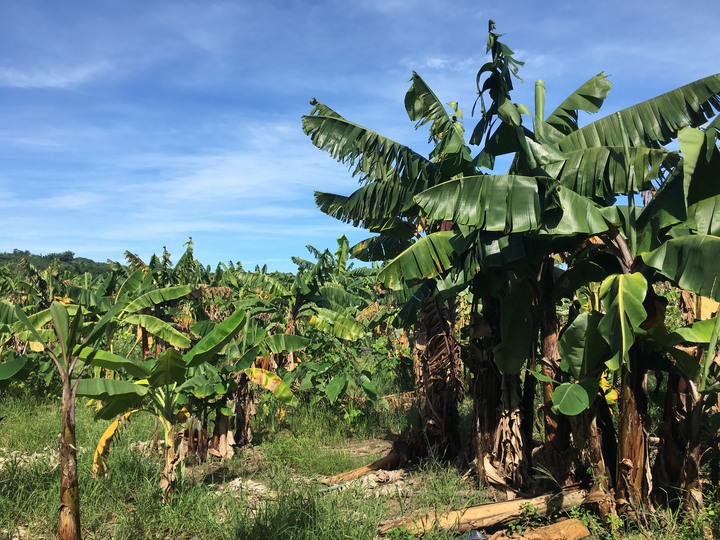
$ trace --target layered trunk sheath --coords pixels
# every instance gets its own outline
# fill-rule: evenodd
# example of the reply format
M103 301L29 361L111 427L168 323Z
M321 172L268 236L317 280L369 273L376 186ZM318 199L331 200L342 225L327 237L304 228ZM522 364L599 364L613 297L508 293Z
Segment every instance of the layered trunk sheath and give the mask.
M459 347L452 334L453 310L441 306L435 298L430 298L425 301L419 320L414 349L414 367L416 383L416 396L421 419L421 445L426 446L426 452L418 452L433 454L444 460L450 460L456 457L460 449L458 401L462 395L462 369Z
M71 389L69 380L64 380L63 384L62 409L62 427L60 443L61 489L60 495L59 540L79 540L81 536L79 496L77 464L77 455L75 433L75 404L74 395Z
M634 347L630 352L630 366L623 365L621 378L620 414L618 452L616 476L616 500L618 511L632 513L637 509L652 509L649 494L651 488L647 431L647 400L645 390L645 372L641 369L637 357L638 352Z
M544 443L542 453L542 463L550 472L557 483L562 487L572 483L571 472L572 458L570 440L570 424L567 416L556 414L553 410L552 398L555 386L550 382L542 382L542 390L544 429ZM544 262L541 276L538 313L542 348L542 374L554 380L558 380L560 373L560 356L558 348L559 326L556 310L555 303L552 297L554 261L550 258Z

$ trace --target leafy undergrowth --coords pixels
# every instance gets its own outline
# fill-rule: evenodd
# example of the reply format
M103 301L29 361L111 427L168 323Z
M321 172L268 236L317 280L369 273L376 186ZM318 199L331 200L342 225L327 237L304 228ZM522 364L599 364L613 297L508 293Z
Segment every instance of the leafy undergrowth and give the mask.
M256 444L226 462L209 462L185 468L183 480L168 502L163 504L158 484L160 473L160 455L141 453L139 442L152 438L154 425L151 417L139 417L128 424L108 457L110 473L106 479L92 479L91 471L92 451L106 424L92 421L92 409L79 404L77 425L83 537L125 539L155 538L260 539L274 538L303 539L373 539L378 521L425 509L440 511L486 502L490 497L456 470L431 461L411 471L372 475L342 487L323 484L325 477L367 464L387 452L391 445L387 436L402 430L402 420L386 414L385 419L367 418L367 425L342 423L320 407L303 407L280 422L272 409L258 415ZM53 538L56 534L59 476L55 453L60 420L58 402L13 399L0 404L0 538ZM597 538L703 538L717 505L710 504L706 515L681 525L678 515L654 513L650 531L614 533L598 526L590 514L577 510L576 515L592 526ZM458 537L450 533L436 532L424 537L438 540ZM399 530L390 535L391 539L411 538Z

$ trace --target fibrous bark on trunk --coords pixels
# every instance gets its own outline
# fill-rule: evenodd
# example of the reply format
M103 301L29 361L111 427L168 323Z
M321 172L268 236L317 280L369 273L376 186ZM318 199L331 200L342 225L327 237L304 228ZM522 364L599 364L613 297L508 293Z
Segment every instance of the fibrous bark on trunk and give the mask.
M457 405L462 395L462 369L459 346L452 334L453 310L443 306L434 298L428 298L424 304L418 322L414 347L414 370L416 382L416 395L421 422L421 437L429 453L449 461L458 454L460 448L459 433L459 415Z
M79 494L77 464L77 455L75 433L75 397L70 385L69 377L65 376L63 382L62 409L62 428L60 442L61 490L60 495L59 536L60 540L79 540L81 536Z
M234 442L236 446L243 447L251 443L252 439L251 421L255 413L255 398L247 376L243 373L239 376L238 385L235 396L235 429Z
M653 477L655 484L653 492L654 499L664 504L682 502L686 510L697 510L703 506L699 472L700 468L700 423L702 416L702 400L698 400L690 383L678 374L670 374L668 383L663 421L659 428L660 444L653 469Z
M598 417L603 407L608 408L603 396L598 396L589 410L586 410L570 419L574 444L580 464L579 471L590 471L590 498L595 510L604 522L608 516L615 514L615 507L612 495L614 463L617 454L613 451L615 443L615 437L614 430L609 433L605 432L598 423Z
M633 347L630 351L630 365L622 365L621 384L619 434L616 479L616 501L619 512L633 513L637 510L652 509L649 497L651 485L648 443L648 430L647 403L645 386L646 374L637 361L637 350Z
M499 305L497 300L488 297L483 299L483 316L477 312L477 303L472 304L470 342L467 361L471 384L471 395L473 400L474 458L479 485L488 484L488 477L485 467L485 462L490 460L496 435L499 420L501 397L501 376L493 360L493 350L499 334Z
M573 462L570 441L570 424L567 416L556 414L552 408L552 398L555 385L551 382L542 382L543 417L544 433L544 443L539 459L560 486L572 484L571 467ZM552 257L543 263L540 282L538 314L542 352L541 365L542 374L553 380L559 380L560 370L560 356L558 348L559 326L556 310L555 302L552 297L554 267Z

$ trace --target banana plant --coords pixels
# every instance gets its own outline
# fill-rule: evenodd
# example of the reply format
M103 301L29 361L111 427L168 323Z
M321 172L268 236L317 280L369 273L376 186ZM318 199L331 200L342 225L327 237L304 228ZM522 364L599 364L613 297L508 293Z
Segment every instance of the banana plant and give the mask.
M289 387L265 361L275 355L303 350L311 341L303 336L284 334L271 334L255 319L248 316L239 330L239 334L220 352L192 370L192 381L189 390L201 407L211 406L215 413L215 424L209 451L212 455L225 459L232 457L235 446L243 446L251 442L250 422L254 409L254 398L250 383L268 391L282 404L292 406L298 402ZM200 334L214 327L213 323L204 322L196 324L196 329ZM235 429L231 430L230 419L235 416ZM243 308L251 306L246 302Z
M315 146L329 153L334 159L348 164L362 186L348 196L317 192L314 197L320 210L342 221L365 228L374 235L350 248L351 255L363 261L388 261L407 249L416 263L426 256L426 262L411 276L400 275L384 279L395 289L420 285L449 266L447 234L440 229L451 227L449 223L430 220L412 198L419 193L453 177L475 174L475 167L463 136L462 111L456 103L443 104L419 74L414 73L404 102L408 116L418 128L427 126L434 150L426 157L399 143L346 119L326 105L313 100L311 113L302 118L303 129ZM427 443L418 453L430 451L451 460L459 450L457 403L462 389L459 350L452 334L453 298L441 303L427 293L417 307L423 307L423 317L414 316L417 338L415 350L418 396L421 406L421 421ZM434 290L429 284L423 291Z
M98 320L93 316L88 316L81 306L64 304L54 300L47 309L29 315L19 306L15 307L13 329L19 340L31 343L33 348L51 359L60 378L62 390L62 425L60 435L60 453L61 483L59 517L59 537L63 540L76 540L80 538L80 499L77 469L77 454L75 434L75 399L90 365L90 359L105 353L101 345L105 330L114 315L113 309ZM4 365L4 372L16 370L22 362L15 359Z
M178 468L182 463L183 455L179 439L179 425L189 416L188 403L191 396L204 396L208 386L212 386L212 391L221 394L227 390L224 386L218 390L213 384L212 374L219 374L220 370L230 371L223 365L218 366L218 358L247 323L244 310L237 310L223 322L215 325L195 344L184 354L175 349L166 349L158 357L139 362L115 355L105 354L93 358L91 363L120 372L125 376L125 380L103 379L84 379L78 386L77 394L101 400L106 404L95 414L98 419L113 419L119 416L126 418L137 412L149 413L159 420L164 432L164 465L159 486L167 496L174 488L178 479ZM288 387L276 376L262 369L249 368L238 368L236 372L248 376L250 380L270 390L284 402L293 402L293 397ZM113 422L102 436L95 454L94 469L99 476L107 473L107 465L104 459L109 449L109 443L120 424Z

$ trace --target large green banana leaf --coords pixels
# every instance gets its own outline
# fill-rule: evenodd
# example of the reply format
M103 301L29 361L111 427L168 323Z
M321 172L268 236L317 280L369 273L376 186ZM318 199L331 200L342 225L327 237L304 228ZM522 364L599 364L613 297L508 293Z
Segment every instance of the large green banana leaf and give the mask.
M301 350L307 347L311 342L311 340L302 336L282 333L267 336L264 341L264 342L273 354L278 354L283 352L287 352Z
M135 313L143 309L152 307L158 304L178 299L184 297L192 291L192 286L188 285L181 285L152 290L143 294L128 304L123 310L124 313Z
M452 267L451 256L454 250L451 241L454 235L453 231L445 231L430 234L417 241L382 269L378 278L390 288L394 290L402 289L405 284L424 279L435 277Z
M333 158L354 168L352 172L353 176L359 176L360 182L375 181L388 182L404 186L415 192L433 185L440 180L441 174L439 166L405 146L364 127L346 120L324 105L315 107L310 115L303 116L302 121L303 131L308 135L315 146L328 152Z
M702 125L712 118L720 109L720 72L688 84L595 121L571 133L557 142L559 149L564 152L587 148L606 146L611 147L650 147L657 148L675 138L680 129L687 126L697 127Z
M351 254L356 258L362 261L385 261L395 258L412 244L412 236L404 238L382 234L380 235L371 237L361 241L351 248Z
M415 199L433 220L449 220L461 224L474 226L486 230L508 233L513 232L523 232L538 229L540 222L540 204L538 190L538 180L533 177L506 175L481 175L461 178L445 182L416 195Z
M0 363L0 383L13 379L17 374L22 372L28 361L26 357L22 356L9 356L6 360Z
M628 359L628 353L635 340L636 332L640 329L640 325L646 318L647 314L643 305L648 285L644 276L640 273L610 275L601 285L600 292L600 298L605 314L598 326L598 330L610 348L611 357L606 361L606 365L612 370L618 370Z
M608 230L608 225L600 210L590 199L583 197L571 190L562 186L554 186L547 191L545 209L542 216L542 226L541 233L552 235L595 235Z
M680 147L683 154L683 163L684 185L686 189L688 228L699 234L706 234L716 236L720 235L720 152L713 144L708 153L706 145L707 139L704 132L689 127L681 131L679 138Z
M584 311L570 325L565 328L558 342L558 347L562 361L560 366L563 370L572 374L575 379L581 379L594 372L611 356L609 347L598 330L599 325L604 315L596 311L590 312Z
M95 350L89 347L82 347L78 352L78 357L89 362L93 366L100 367L116 371L124 371L133 377L140 379L146 378L150 375L151 371L147 366L107 351L101 350Z
M140 314L132 314L123 319L126 323L139 326L145 329L149 333L163 340L174 347L187 348L191 346L191 341L187 336L176 329L170 324L160 319L150 315Z
M113 398L117 396L145 396L148 392L148 387L127 381L104 378L90 378L88 379L80 379L77 384L77 395L82 396L99 399Z
M388 182L372 182L361 187L348 196L339 195L321 192L315 192L315 200L319 209L330 216L355 226L366 228L372 221L383 220L405 214L415 206L412 197L413 191L404 186Z
M657 179L660 173L660 168L669 153L664 149L599 146L564 152L558 156L549 156L547 162L541 164L546 174L559 180L563 185L584 196L602 198L608 195L635 193L651 188L651 180Z
M160 354L151 370L150 376L148 377L148 381L151 386L156 387L167 386L173 384L180 384L185 380L187 371L187 366L183 359L181 354L175 349L167 349Z
M691 235L672 239L667 241L654 251L641 254L642 258L646 264L656 269L683 289L720 301L720 269L717 264L720 259L720 237L705 235Z
M341 339L352 341L356 341L365 335L365 328L353 318L326 308L315 307L312 314L308 320L309 324L317 328L322 331Z
M532 301L534 294L531 286L527 280L516 280L509 295L501 300L500 335L501 341L494 349L494 360L500 372L504 374L518 374L522 369L529 356L532 343L533 322L532 309Z
M337 306L344 308L356 309L367 304L366 300L359 295L349 292L345 286L338 284L327 284L319 288L319 292L322 300Z
M184 360L188 367L195 367L207 361L217 354L226 344L230 342L244 324L246 316L244 310L238 309L224 321L218 324L202 339L189 351L184 356Z
M570 95L545 119L545 123L550 126L551 130L545 130L546 136L551 142L571 133L578 129L578 111L584 111L590 113L595 113L600 109L612 86L605 73L599 73L585 82Z

